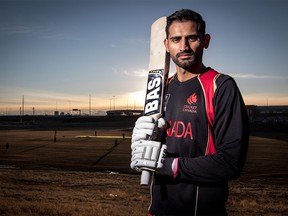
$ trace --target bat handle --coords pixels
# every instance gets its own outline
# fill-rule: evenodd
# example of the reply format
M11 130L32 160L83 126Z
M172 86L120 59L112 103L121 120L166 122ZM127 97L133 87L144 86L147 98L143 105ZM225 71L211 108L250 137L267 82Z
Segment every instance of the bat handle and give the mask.
M141 186L147 186L151 183L150 182L151 177L150 179L151 173L149 171L145 170L143 170L141 176L141 180L140 182Z
M143 186L148 186L150 184L151 176L151 172L146 170L143 170L141 176L140 185ZM159 118L160 118L161 114L157 114L152 116L156 122ZM152 139L153 135L149 138Z

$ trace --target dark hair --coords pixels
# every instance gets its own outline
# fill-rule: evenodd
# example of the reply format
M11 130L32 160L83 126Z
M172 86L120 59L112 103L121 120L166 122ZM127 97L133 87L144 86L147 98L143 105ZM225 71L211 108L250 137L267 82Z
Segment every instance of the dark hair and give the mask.
M203 20L201 15L194 11L189 9L182 9L175 12L169 16L167 18L167 23L165 31L166 31L166 37L168 38L169 33L169 29L172 23L175 21L181 22L190 21L196 22L198 25L198 32L202 35L200 36L204 37L206 33L205 31L206 25L204 20Z

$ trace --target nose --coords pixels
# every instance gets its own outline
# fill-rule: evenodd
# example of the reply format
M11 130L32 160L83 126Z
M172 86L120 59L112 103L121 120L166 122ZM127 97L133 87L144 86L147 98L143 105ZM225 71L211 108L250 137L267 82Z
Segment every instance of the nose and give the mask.
M187 51L189 48L189 44L188 40L183 39L181 42L180 46L180 50L183 51Z

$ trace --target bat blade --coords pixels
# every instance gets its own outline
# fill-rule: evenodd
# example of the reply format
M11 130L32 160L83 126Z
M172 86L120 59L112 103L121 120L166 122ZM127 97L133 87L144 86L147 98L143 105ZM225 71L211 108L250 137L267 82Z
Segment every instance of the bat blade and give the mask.
M154 22L151 27L150 52L149 70L147 82L145 102L144 109L144 115L151 116L156 120L161 117L163 112L164 96L169 73L170 57L166 50L164 43L166 36L165 30L167 22L167 17L161 17ZM145 186L150 184L151 172L143 170L141 177L141 185Z

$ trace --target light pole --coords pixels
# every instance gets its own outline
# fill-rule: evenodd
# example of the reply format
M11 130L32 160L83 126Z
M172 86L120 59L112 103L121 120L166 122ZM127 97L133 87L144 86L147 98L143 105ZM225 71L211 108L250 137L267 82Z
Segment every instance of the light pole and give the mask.
M113 96L113 108L115 111L115 96Z

